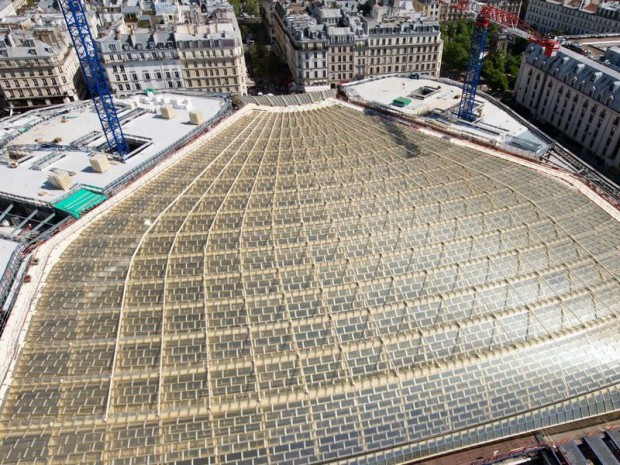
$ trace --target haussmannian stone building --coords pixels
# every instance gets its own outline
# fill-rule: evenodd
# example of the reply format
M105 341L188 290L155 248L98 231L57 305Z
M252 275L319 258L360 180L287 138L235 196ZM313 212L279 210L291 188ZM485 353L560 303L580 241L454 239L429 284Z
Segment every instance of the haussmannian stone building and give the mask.
M111 91L119 94L149 89L160 90L184 87L180 61L173 32L140 30L126 34L111 33L107 38L98 41L98 47L102 61L107 74Z
M212 6L203 16L210 19L199 24L177 25L175 34L183 76L186 88L196 90L243 95L247 93L247 71L245 61L243 45L240 30L232 6L227 3L219 3Z
M555 57L546 57L541 46L532 43L525 52L514 91L517 102L529 110L535 119L550 125L581 146L584 153L595 157L609 166L620 167L620 67L620 48L612 47L608 49L601 63L563 47Z
M65 27L62 23L45 21L40 18L38 22L29 24L27 29L16 29L14 25L0 25L0 88L9 107L17 111L49 105L72 102L79 99L85 92L78 59Z
M274 42L282 58L288 65L296 84L303 86L329 85L344 81L385 74L407 72L438 76L443 48L438 21L410 10L406 11L374 5L371 18L339 8L310 7L308 12L295 4L277 3L274 10Z
M564 0L560 1L548 0L529 0L525 20L529 24L533 25L540 33L554 33L568 35L607 33L616 33L620 31L620 1L604 2L604 0Z
M217 0L204 2L183 12L184 23L173 22L158 24L156 30L129 28L128 33L123 34L118 31L128 28L125 24L116 25L97 42L113 93L125 93L148 89L159 90L181 88L220 93L247 94L247 74L240 30L232 6L225 2Z

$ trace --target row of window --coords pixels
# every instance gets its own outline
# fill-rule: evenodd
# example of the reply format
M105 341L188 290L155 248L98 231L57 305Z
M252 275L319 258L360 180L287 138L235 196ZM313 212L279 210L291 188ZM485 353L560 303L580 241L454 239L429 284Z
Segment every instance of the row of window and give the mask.
M434 72L436 71L436 67L434 63L418 63L412 66L410 65L380 66L374 67L370 67L370 75L382 74L394 72L421 71L429 71Z
M422 72L426 71L435 72L436 68L434 63L417 63L413 65L407 65L383 66L369 67L368 75L372 75L383 74L395 72L408 72L415 71ZM304 71L298 69L299 77L307 79L327 78L327 73L325 70ZM347 71L345 64L337 67L332 66L330 74L333 80L334 72L339 71ZM358 67L358 74L362 75L366 74L364 68ZM353 71L353 65L349 65L348 71ZM345 77L339 77L336 79L348 79ZM337 76L346 76L346 74L339 75Z
M218 68L228 66L234 66L236 61L236 60L210 60L206 61L197 62L197 61L183 63L185 68L193 67L194 68Z
M35 76L35 71L32 67L27 67L30 68L27 73L24 69L17 71L7 71L9 72L4 71L0 72L0 78L10 78L8 77L14 78L18 76L22 77L26 77L27 75L31 77ZM36 72L39 76L43 76L46 74L49 76L53 75L54 73L52 68L43 69L39 68ZM62 70L58 69L56 74L62 74Z
M163 60L173 60L178 59L178 54L175 50L174 52L155 52L146 54L142 53L130 54L132 53L124 54L103 54L102 56L103 62L111 62L118 61L122 62L129 61L134 61Z
M37 66L48 66L57 62L58 60L55 58L39 58L35 59L19 60L0 60L0 68L4 67L9 68L17 68Z
M616 116L613 120L608 119L609 111L606 107L588 99L584 94L575 91L560 84L557 93L557 98L552 98L552 81L549 81L544 92L544 98L541 103L538 113L557 128L562 130L566 135L579 142L584 146L589 148L599 156L615 159L618 155L611 146L620 126L620 117ZM533 89L529 94L529 108L535 109L537 94L538 83L531 87L532 69L528 71L526 89ZM554 105L552 110L547 116L547 108L550 103ZM536 76L535 83L539 82L540 71ZM604 143L600 144L600 137L604 137ZM616 144L620 144L620 137Z
M22 80L13 80L13 87L17 88L26 87L35 87L52 85L53 86L57 85L58 83L56 78L52 77L49 82L47 78L42 78L40 83L38 79L28 80L30 79ZM11 81L5 80L3 83L3 88L7 89L12 88ZM62 76L61 80L63 84L67 84L67 80L65 76Z
M241 93L241 88L236 85L226 85L226 83L219 82L215 83L220 87L215 87L213 83L208 83L203 80L189 80L187 88L199 88L214 92L227 93Z
M221 51L225 49L229 49L233 47L237 47L240 45L240 41L236 38L223 38L219 39L200 41L195 40L191 41L185 41L179 42L179 50L198 49L204 49L217 51Z
M337 81L348 80L353 78L353 73L333 73L335 74L330 74L330 79L333 81Z
M396 60L398 60L398 56L407 55L414 55L433 52L437 52L437 47L426 46L422 47L414 47L395 49L370 49L369 54L361 53L355 53L351 52L345 55L340 55L330 54L331 61L351 61L353 58L361 56L396 56ZM319 54L316 52L313 53L305 52L305 60L316 59L325 59L325 52ZM298 55L300 59L302 55Z
M404 65L400 66L394 66L393 71L392 70L392 66L374 67L370 67L370 74L375 74L375 71L380 69L384 71L377 71L377 73L385 73L403 71L403 72L410 71L414 71L435 70L432 63L417 63L413 66L408 66ZM353 64L349 65L332 65L330 69L331 72L353 70ZM365 74L364 67L358 65L357 68L361 71L357 74Z
M439 34L432 36L416 36L375 39L371 38L366 41L363 41L362 47L370 47L389 46L404 45L423 44L438 43L440 39ZM322 48L318 42L309 43L303 44L303 49L315 49ZM333 48L341 48L346 49L351 47L330 47Z
M542 8L532 7L527 10L527 21L531 23L545 26L548 28L561 30L566 33L571 32L576 33L597 32L614 32L618 27L618 20L604 18L599 15L557 5L545 3L546 7Z
M304 67L304 63L303 61L299 61L298 63L298 67L301 68L306 68L310 69L319 68L326 68L327 66L327 62L325 61L315 61L317 62L310 61L306 61Z
M174 48L174 43L171 41L165 43L157 43L151 42L147 44L147 49L153 49L157 48L160 49L165 48L169 49ZM116 44L109 44L108 47L110 51L115 51L120 50ZM126 51L131 50L131 46L127 44L123 44L122 49ZM142 50L144 45L137 43L134 48L137 50Z
M423 53L436 52L438 48L437 46L423 46L419 47L413 47L394 49L370 49L370 56L381 55L401 55Z
M226 78L196 79L191 79L188 77L186 77L186 82L188 87L211 87L216 85L219 86L238 86L239 84L236 79L232 78Z
M606 106L611 107L614 100L614 96L611 93L613 89L613 85L606 90L603 88L599 87L598 92L596 86L592 84L587 91L589 97L605 104ZM584 90L586 86L586 81L584 80L578 81L577 76L571 76L568 72L562 77L562 82L576 89L581 93L585 94ZM557 75L560 69L556 68L551 71L551 76L558 80ZM590 81L594 83L601 76L594 73L590 77ZM532 68L528 72L527 86L530 85L532 74ZM535 78L536 84L537 84L542 73L538 72ZM550 89L552 84L550 80L547 85L547 88ZM536 64L538 58L536 58L533 63Z
M159 54L162 56L144 57L144 53L139 57L128 54L124 56L120 55L116 56L110 55L104 59L104 63L111 63L118 61L123 63L133 61L167 60L179 62L179 57L175 55L167 55ZM222 57L226 58L230 56L235 56L231 49L230 54L205 54L203 50L200 54L192 54L182 55L180 59L207 57ZM205 63L209 66L213 65L217 66L218 63L225 64L226 60L210 60ZM120 64L112 66L114 70L118 66L123 70L124 66ZM198 66L196 61L194 61L194 67Z
M111 86L113 91L117 91L121 92L125 91L142 90L142 84L139 82L135 82L131 83L115 83ZM170 88L182 88L183 86L182 81L166 81L167 87ZM164 87L166 86L159 86L156 88Z
M58 95L62 95L58 89L46 88L47 89L38 88L34 89L30 88L31 89L7 90L3 90L4 94L7 99L15 98L19 98L39 96L43 96L46 94L47 96Z
M370 64L389 64L395 63L396 64L403 63L407 63L406 57L402 57L402 62L400 59L401 57L396 56L393 62L391 57L387 57L377 58L375 63L375 58L370 58ZM437 61L437 54L434 55L415 55L415 61L414 59L414 55L409 55L408 63L416 62Z
M179 71L172 71L174 72L167 71L161 72L157 71L152 74L145 70L142 74L142 78L147 81L153 79L161 80L165 77L166 79L170 79L174 78L179 79L180 75ZM120 74L114 74L114 81L126 81L129 79L127 74L118 75ZM131 79L137 82L139 78L137 73L131 73ZM116 73L117 71L116 67L113 67L113 71ZM123 69L120 71L124 71L124 67Z
M200 70L200 69L192 71L190 70L184 70L184 77L186 78L195 77L199 78L200 77L227 76L229 75L228 68L219 68L217 69L204 69ZM231 72L231 75L235 76L234 68Z
M221 57L231 57L236 55L235 51L238 49L229 49L214 50L206 49L189 51L183 50L180 53L181 57L187 59L203 57L202 58L214 57L212 58Z
M368 44L369 46L400 45L398 44L406 45L410 44L431 43L436 43L439 39L439 35L434 36L419 36L389 38L373 39L369 39Z

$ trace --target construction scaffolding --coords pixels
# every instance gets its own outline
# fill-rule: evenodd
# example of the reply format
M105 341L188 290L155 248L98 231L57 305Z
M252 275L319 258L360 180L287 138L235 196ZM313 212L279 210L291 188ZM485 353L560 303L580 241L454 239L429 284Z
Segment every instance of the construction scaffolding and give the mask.
M47 458L49 463L171 463L202 458L209 463L309 463L333 461L398 463L620 408L619 390L620 223L574 189L536 171L336 105L296 110L251 110L119 204L73 241L51 272L41 298L0 419L0 463L28 463Z

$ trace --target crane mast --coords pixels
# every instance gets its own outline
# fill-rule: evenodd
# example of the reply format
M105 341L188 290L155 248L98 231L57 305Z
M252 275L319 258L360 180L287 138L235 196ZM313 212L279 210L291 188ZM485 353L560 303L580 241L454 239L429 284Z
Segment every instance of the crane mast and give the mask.
M125 161L129 150L109 87L105 72L100 61L81 0L59 0L60 5L69 33L77 54L86 84L102 127L109 149L117 152L121 160Z
M546 56L555 56L560 48L559 42L555 39L542 36L530 26L520 20L518 16L491 5L482 4L472 0L459 0L455 6L459 9L466 12L477 11L477 17L470 47L468 62L458 114L458 118L471 122L477 118L475 111L475 99L480 81L489 23L494 23L500 26L517 32L519 36L523 37L532 42L539 44L544 47Z
M458 113L459 118L469 121L473 121L476 117L474 112L475 100L480 79L488 30L489 21L482 18L478 18L471 41L467 68L463 86L463 90Z

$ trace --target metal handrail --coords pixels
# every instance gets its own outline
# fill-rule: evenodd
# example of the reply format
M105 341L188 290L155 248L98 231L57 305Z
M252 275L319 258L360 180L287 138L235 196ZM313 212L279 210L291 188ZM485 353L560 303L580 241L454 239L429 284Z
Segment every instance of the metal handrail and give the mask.
M0 311L4 308L5 301L12 287L15 278L24 259L25 244L21 243L12 253L5 270L0 279ZM8 318L10 311L0 313L0 334L5 322Z

